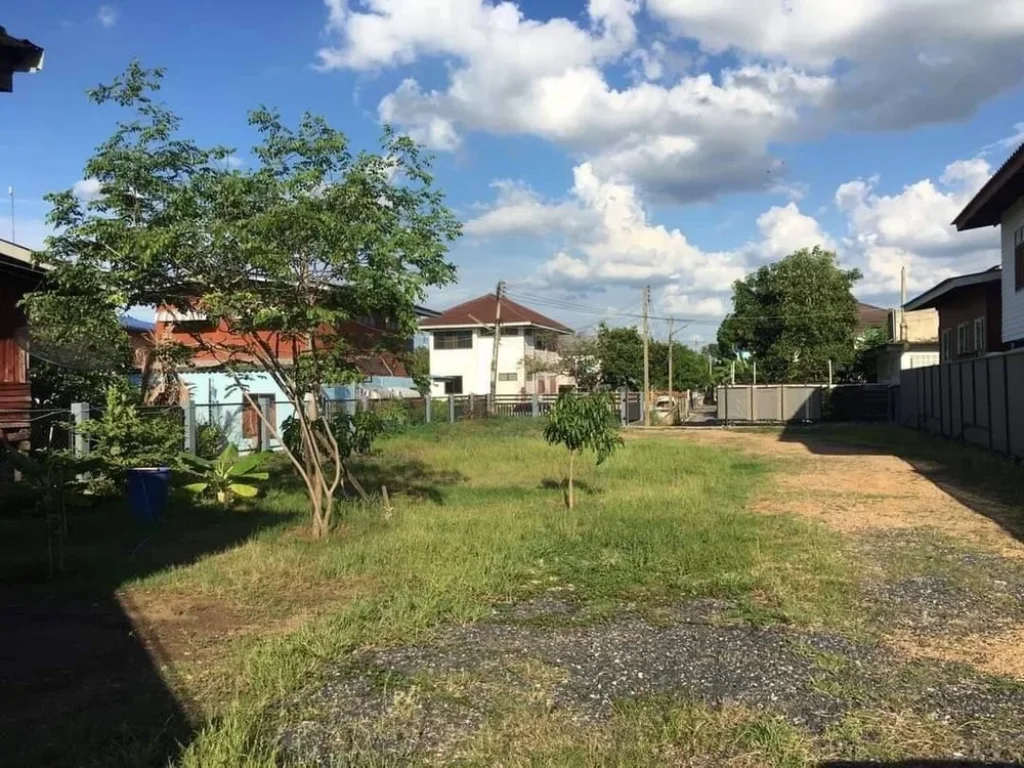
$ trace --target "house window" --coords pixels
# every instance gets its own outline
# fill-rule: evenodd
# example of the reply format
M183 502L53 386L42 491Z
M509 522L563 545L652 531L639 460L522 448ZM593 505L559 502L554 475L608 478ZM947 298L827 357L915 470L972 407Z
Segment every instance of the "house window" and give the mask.
M449 395L459 395L463 393L463 376L455 376L444 379L444 394Z
M509 327L501 326L501 336L518 336L520 328L516 327Z
M261 433L261 420L257 409L246 397L244 404L242 418L242 432L244 438L258 440ZM251 394L251 399L260 407L265 400L268 404L269 421L276 426L276 403L273 395L267 394Z
M512 372L510 373L499 373L498 378L499 382L518 382L518 372Z
M1014 263L1015 291L1021 291L1024 287L1024 226L1015 231L1014 236Z
M557 347L557 339L554 333L540 331L536 334L534 344L536 350L541 351L554 351Z
M979 317L974 320L974 348L975 352L980 354L986 351L986 326L984 317Z
M941 337L940 360L942 362L949 362L951 359L952 331L949 327L942 330Z
M473 349L473 336L472 331L468 330L462 331L439 331L434 333L434 350Z
M956 351L957 357L963 356L969 353L968 342L968 323L960 323L957 327L957 347Z

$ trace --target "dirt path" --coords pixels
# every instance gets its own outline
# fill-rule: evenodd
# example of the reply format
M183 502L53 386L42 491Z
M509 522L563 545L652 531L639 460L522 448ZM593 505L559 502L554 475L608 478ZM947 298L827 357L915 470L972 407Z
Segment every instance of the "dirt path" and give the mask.
M1024 681L1024 547L1018 535L1021 511L949 479L945 467L937 463L906 459L875 449L771 431L704 429L662 433L677 439L736 449L776 463L771 482L756 499L752 509L765 514L793 514L820 521L847 535L862 562L866 580L879 580L867 590L871 609L888 609L887 646L905 657L962 663L982 672Z
M658 434L701 444L736 448L757 456L777 461L778 471L773 476L773 485L762 493L755 508L766 513L789 513L817 519L845 533L929 529L994 550L1007 557L1024 558L1024 545L1010 532L1008 522L1019 511L943 480L943 466L934 463L909 460L863 447L805 438L795 439L780 432L710 429L666 431Z

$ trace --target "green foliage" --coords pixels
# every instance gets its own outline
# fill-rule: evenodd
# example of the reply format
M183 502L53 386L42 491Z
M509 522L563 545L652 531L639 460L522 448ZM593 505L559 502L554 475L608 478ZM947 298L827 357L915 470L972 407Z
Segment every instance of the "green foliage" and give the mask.
M595 346L596 370L595 374L604 388L639 390L643 384L643 341L640 333L636 327L610 328L601 323L598 330ZM709 383L706 358L683 344L674 343L672 347L673 369L672 389L676 391L702 388ZM669 346L667 342L652 339L649 346L651 387L658 390L669 390L668 371Z
M106 490L113 490L123 479L127 470L134 467L161 466L173 466L183 444L184 432L179 412L162 409L148 413L140 411L136 397L123 387L113 387L108 390L105 405L99 418L86 420L77 429L91 442L91 455L102 463Z
M562 393L551 412L544 430L544 438L551 445L563 445L571 453L567 481L567 504L570 509L574 508L574 463L576 456L586 450L592 450L596 455L598 465L602 464L623 442L617 431L614 404L608 396L598 393L582 396L571 393Z
M184 312L198 310L232 335L196 337L200 350L225 358L240 359L273 379L303 421L307 395L319 396L324 386L362 379L359 362L382 350L400 353L419 326L416 308L429 288L451 283L456 272L445 256L462 228L433 184L429 159L412 140L384 129L378 153L352 151L346 136L319 117L305 114L294 129L285 125L276 112L262 107L249 113L249 125L259 137L246 166L232 169L225 161L234 151L224 146L204 147L180 135L181 119L154 98L164 73L133 62L119 78L90 92L93 102L132 111L86 162L83 177L99 181L99 195L85 203L68 190L47 196L53 207L48 221L56 232L41 259L50 269L49 290L52 295L88 294L103 306L165 305ZM294 463L308 491L314 536L327 535L339 478L323 469L344 460L330 442L314 441ZM388 332L353 336L343 329L367 315L387 319ZM279 344L267 342L266 331L276 331ZM288 349L287 364L280 362L279 347Z
M220 456L223 451L229 446L226 430L219 424L214 422L198 424L196 431L196 455L204 459L212 460Z
M879 360L889 342L889 335L885 328L879 327L873 327L866 330L856 341L854 360L849 367L837 372L837 378L843 382L858 383L866 382L871 383L877 381Z
M429 394L430 388L430 376L429 347L421 346L413 349L406 360L406 368L409 375L413 380L417 389L424 395Z
M99 467L96 459L78 459L68 452L58 451L42 451L35 454L24 454L6 446L0 446L0 453L21 476L21 483L27 488L35 510L41 515L46 525L48 558L50 573L63 570L64 562L64 543L68 531L67 512L70 507L85 505L83 475Z
M34 402L40 407L66 408L75 402L102 403L108 388L123 382L132 369L132 354L129 336L120 324L118 307L93 294L58 294L39 292L25 295L21 303L29 320L31 360L29 370Z
M240 458L236 446L228 445L214 461L190 454L181 454L181 459L188 467L191 473L202 479L184 486L185 489L198 495L212 494L221 505L226 505L236 498L254 498L258 493L258 489L252 482L267 480L269 476L267 472L256 471L265 462L266 454L254 453Z
M758 379L769 382L824 381L827 377L829 359L836 370L847 367L854 359L854 333L857 321L856 301L851 292L853 284L862 276L858 270L840 270L835 254L816 247L797 251L778 262L764 267L734 284L733 311L724 320L718 331L718 347L734 355L752 355L758 365Z
M410 422L409 408L406 402L400 399L385 399L377 402L374 411L380 421L381 435L397 434L409 426Z
M597 358L600 362L601 382L604 387L615 390L626 388L632 391L640 390L643 383L643 345L641 336L636 327L611 328L602 322L598 329L596 345Z

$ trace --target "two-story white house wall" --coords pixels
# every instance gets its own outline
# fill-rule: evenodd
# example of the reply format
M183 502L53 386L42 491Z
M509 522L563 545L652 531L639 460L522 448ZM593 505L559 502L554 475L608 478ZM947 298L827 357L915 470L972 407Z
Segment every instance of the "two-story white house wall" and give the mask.
M495 294L488 294L451 308L421 323L421 330L429 336L429 352L432 393L489 395L497 299ZM539 394L556 394L560 387L572 385L574 380L558 371L557 337L573 334L572 330L560 323L516 302L503 297L501 308L500 338L498 344L498 376L496 391L498 395Z
M986 183L953 223L959 231L997 225L1001 227L1001 342L1008 348L1024 348L1024 145L1022 145Z

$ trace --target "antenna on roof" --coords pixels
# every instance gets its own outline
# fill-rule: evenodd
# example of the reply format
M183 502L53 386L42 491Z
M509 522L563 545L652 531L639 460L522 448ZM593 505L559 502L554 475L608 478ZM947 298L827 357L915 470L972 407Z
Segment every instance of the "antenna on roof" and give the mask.
M11 242L16 244L15 229L15 212L14 208L15 194L13 186L9 186L10 208L11 230Z

